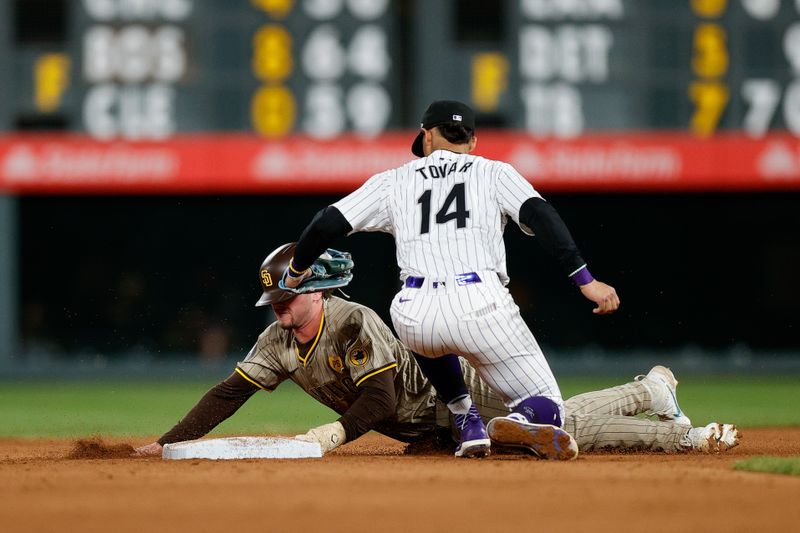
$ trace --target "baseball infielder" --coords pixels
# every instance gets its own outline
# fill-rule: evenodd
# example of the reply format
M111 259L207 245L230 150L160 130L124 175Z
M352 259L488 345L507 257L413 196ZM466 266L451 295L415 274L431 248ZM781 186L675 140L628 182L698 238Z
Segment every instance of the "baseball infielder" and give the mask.
M395 337L375 312L364 306L324 294L321 289L346 285L350 279L348 266L331 274L331 262L301 288L312 291L296 294L279 289L274 281L283 273L295 247L285 244L267 257L260 268L259 277L263 293L256 306L271 304L277 318L259 337L254 347L228 378L211 389L181 421L157 441L137 449L137 455L159 455L164 444L200 438L229 417L258 390L273 391L283 380L291 379L321 403L342 415L337 421L314 428L297 438L319 442L325 453L371 429L405 442L431 442L452 448L453 438L458 436L452 417L422 373L411 354ZM669 451L691 450L723 451L739 443L736 426L715 424L692 429L676 403L674 375L663 367L656 367L645 377L621 386L577 396L566 401L566 428L575 435L581 450L630 447ZM501 400L469 365L462 367L480 415L487 420L509 413ZM653 421L625 416L643 413L659 415L666 421Z
M421 355L418 364L454 414L462 435L456 456L483 456L489 452L490 440L503 444L523 444L536 448L541 455L562 459L573 459L579 450L571 436L562 429L564 417L562 395L542 352L506 287L509 278L506 272L503 230L509 217L541 243L588 299L596 303L595 314L611 313L620 306L615 288L593 279L570 234L559 215L511 165L471 155L477 143L473 110L461 102L436 100L427 109L411 151L421 159L375 175L353 193L319 212L300 237L295 255L281 283L290 288L303 282L313 261L336 237L359 231L383 231L394 235L403 286L391 303L391 315L397 335L413 351ZM492 420L486 428L468 396L456 354L465 358L514 413Z

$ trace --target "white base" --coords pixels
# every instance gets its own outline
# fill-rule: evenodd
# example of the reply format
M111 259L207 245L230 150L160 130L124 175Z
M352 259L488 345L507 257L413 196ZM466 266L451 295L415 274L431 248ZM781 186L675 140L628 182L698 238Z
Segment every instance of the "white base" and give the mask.
M288 438L274 437L232 437L226 438L207 439L181 442L163 445L162 459L178 460L185 459L211 459L218 460L268 458L275 459L298 458L322 458L321 446L317 443L311 443Z

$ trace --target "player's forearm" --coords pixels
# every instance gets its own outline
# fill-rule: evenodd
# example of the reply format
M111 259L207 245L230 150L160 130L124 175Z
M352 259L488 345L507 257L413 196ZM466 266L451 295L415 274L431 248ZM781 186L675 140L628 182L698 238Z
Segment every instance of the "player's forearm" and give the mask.
M359 387L362 391L358 398L338 421L345 427L346 441L350 442L376 427L380 423L391 417L395 411L396 394L393 381L395 372L391 369L365 380Z
M553 257L567 275L573 276L585 266L585 262L567 227L553 206L542 199L534 197L525 201L520 209L519 218L520 222L533 230L538 241L547 253Z
M298 242L292 262L292 267L298 271L302 271L310 267L313 262L325 251L336 238L345 236L353 229L350 224L336 207L328 206L317 213L311 222L302 233Z
M162 445L170 443L196 439L205 435L223 421L233 414L259 389L235 373L208 391L194 407L170 430L161 437L157 442Z

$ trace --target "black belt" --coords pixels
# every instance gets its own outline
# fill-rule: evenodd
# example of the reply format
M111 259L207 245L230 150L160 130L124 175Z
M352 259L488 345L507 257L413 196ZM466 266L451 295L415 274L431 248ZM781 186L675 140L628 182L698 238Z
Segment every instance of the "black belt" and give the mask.
M482 281L476 272L469 272L467 273L457 274L452 278L455 280L456 284L462 286L474 283L479 283ZM408 276L405 280L405 288L421 288L425 280L425 277ZM431 283L433 288L437 288L440 286L445 287L445 281L435 281Z

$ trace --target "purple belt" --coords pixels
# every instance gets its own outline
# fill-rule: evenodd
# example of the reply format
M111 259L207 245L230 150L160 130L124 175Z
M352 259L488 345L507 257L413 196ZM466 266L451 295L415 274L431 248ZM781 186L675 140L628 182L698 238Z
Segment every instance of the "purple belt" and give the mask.
M479 283L482 281L476 272L469 272L468 273L458 274L453 277L457 285L462 286L474 283ZM425 280L425 277L420 277L408 276L405 280L405 288L421 288ZM433 288L444 287L446 282L442 281L435 281L431 283Z

